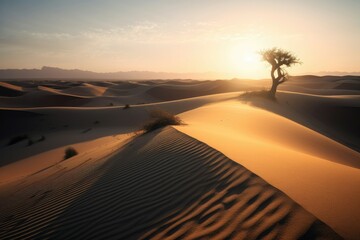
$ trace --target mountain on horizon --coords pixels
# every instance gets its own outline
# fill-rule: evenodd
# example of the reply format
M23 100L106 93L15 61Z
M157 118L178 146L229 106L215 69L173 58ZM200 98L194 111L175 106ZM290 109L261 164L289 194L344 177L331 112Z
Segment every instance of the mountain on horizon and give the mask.
M101 73L76 69L71 69L71 70L45 66L40 69L0 69L0 79L58 79L89 79L98 80L102 79L117 80L138 80L161 79L217 79L221 78L221 74L213 73L215 72L199 73L172 73L162 72L140 71L121 71L115 72Z
M352 72L336 71L321 71L317 72L312 72L306 73L306 75L310 75L325 76L360 76L360 72Z
M228 79L239 79L230 74L212 72L196 73L177 73L163 72L141 71L124 71L101 73L91 71L75 69L65 69L54 67L43 66L41 69L0 69L0 80L27 79L51 79L55 80L70 79L105 80L144 80L167 79L190 79L205 80ZM302 76L360 76L360 72L320 72L316 73L311 73Z

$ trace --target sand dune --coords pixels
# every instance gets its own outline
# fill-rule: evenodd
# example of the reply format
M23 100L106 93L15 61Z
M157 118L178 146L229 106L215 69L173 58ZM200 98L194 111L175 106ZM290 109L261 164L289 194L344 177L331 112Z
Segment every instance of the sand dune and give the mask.
M315 215L335 229L338 233L350 239L356 239L359 233L360 213L358 206L360 199L360 193L359 189L360 183L360 154L336 142L300 125L272 113L246 105L238 101L234 100L202 107L179 115L188 125L175 128L185 133L208 144L263 178L271 184L283 191L293 199Z
M81 106L90 101L89 99L74 96L55 94L57 93L46 91L39 92L33 92L14 98L9 98L5 99L0 97L0 107L15 108L37 107L58 106Z
M276 113L301 124L323 134L360 152L360 135L357 133L360 132L360 125L358 124L360 121L360 95L319 95L282 91L278 91L276 102L271 101L267 101L263 99L252 99L248 100L240 98L241 99L248 104Z
M19 82L15 82L20 86L18 87L12 86L23 90L16 92L7 85L3 87L2 95L0 91L0 107L7 108L23 108L46 107L59 107L63 106L82 107L93 107L116 106L128 104L140 104L160 101L160 99L152 97L145 92L152 87L148 85L128 82L121 83L105 83L105 85L101 83L72 82L57 82L39 81L32 84ZM4 95L6 96L10 94L13 98L1 97ZM21 85L27 86L26 88L20 87Z
M125 145L118 153L106 158L90 155L69 160L29 177L9 188L1 189L1 194L8 193L11 197L2 202L0 235L1 239L37 239L46 238L67 239L90 238L139 239L204 239L208 238L219 239L248 239L271 238L294 239L298 238L311 239L319 238L334 239L340 238L333 231L286 196L244 168L200 142L170 128L140 137Z
M66 89L62 91L64 93L82 96L102 96L107 89L107 87L96 86L88 83L84 83L80 86Z
M0 82L0 96L3 97L15 97L20 96L24 94L24 91L22 87L12 84L5 82Z
M102 146L102 152L110 151L118 144L119 140L124 141L132 136L128 134L121 134L119 135L115 135L97 138L94 140L85 141L72 144L66 145L46 151L49 147L40 146L44 151L38 154L34 153L34 149L32 149L31 156L26 158L22 157L20 161L12 161L11 157L9 157L8 162L1 162L2 167L0 169L0 186L34 174L38 172L56 165L64 161L64 157L65 149L70 146L74 148L81 154L90 155L88 154L94 155L94 152L91 150ZM57 137L61 137L58 134Z
M0 117L3 123L0 127L1 134L0 139L0 154L7 157L0 160L0 167L16 161L66 146L66 145L84 142L111 135L129 133L138 129L149 117L148 111L152 109L166 109L175 113L180 113L213 102L229 99L229 97L237 97L238 93L229 96L221 94L209 97L200 97L191 99L137 106L133 106L125 110L121 107L91 108L68 108L62 107L14 109L0 109ZM26 134L31 139L37 140L42 136L46 137L46 141L27 146L28 139L7 147L8 143L12 138ZM7 126L16 126L16 128L10 128Z
M188 98L207 95L214 94L230 92L242 91L247 90L258 90L264 88L264 82L262 81L251 82L247 81L239 81L235 80L229 81L223 81L219 80L217 81L205 81L185 83L181 84L182 85L171 83L159 84L151 88L147 91L147 94L164 101Z
M281 86L276 102L260 99L244 99L239 91L262 89L269 81L201 81L183 80L169 81L161 80L129 82L92 81L18 81L0 86L22 92L22 96L0 97L0 239L55 238L87 238L92 237L136 239L206 239L210 238L221 239L330 239L337 238L356 239L359 235L360 169L359 113L360 105L359 91L351 88L358 83L358 78L339 77L317 78L300 77ZM163 109L181 116L187 125L176 127L179 131L169 128L135 138L130 135L149 119L151 109ZM64 149L73 145L80 154L63 162ZM9 145L9 141L20 136L20 141ZM123 110L124 104L130 104L129 108Z
M301 76L299 77L295 77L291 78L287 83L279 86L279 90L285 90L295 92L314 94L329 95L359 95L360 93L359 89L360 83L360 76L343 76L345 77L333 76L318 77L314 76Z

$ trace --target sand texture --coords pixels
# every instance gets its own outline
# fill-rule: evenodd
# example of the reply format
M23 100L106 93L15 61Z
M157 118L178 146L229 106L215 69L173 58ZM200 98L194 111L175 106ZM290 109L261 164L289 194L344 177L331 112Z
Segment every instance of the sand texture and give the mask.
M110 157L83 161L74 166L64 164L45 170L18 183L8 190L9 197L2 204L0 239L87 239L91 238L116 239L233 239L316 239L320 238L333 239L340 238L332 230L303 209L281 192L268 184L257 176L208 146L171 128L168 128L137 138L125 145Z

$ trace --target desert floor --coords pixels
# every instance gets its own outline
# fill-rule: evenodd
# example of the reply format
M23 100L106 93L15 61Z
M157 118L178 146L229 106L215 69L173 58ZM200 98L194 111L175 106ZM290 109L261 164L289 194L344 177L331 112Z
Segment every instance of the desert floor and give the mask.
M259 80L196 81L192 80L116 81L52 80L17 80L0 82L0 239L271 239L360 239L360 77L325 77L303 76L294 78L280 87L275 101L243 93L269 88L269 81ZM150 120L149 111L159 109L178 115L185 125L168 126L143 135L139 130L142 125ZM65 151L70 146L79 154L64 160Z

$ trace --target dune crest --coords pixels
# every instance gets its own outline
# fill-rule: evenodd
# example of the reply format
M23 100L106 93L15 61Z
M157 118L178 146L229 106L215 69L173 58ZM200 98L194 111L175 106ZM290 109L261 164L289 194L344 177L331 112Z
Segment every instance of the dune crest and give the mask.
M60 239L97 238L146 239L202 239L211 237L217 239L248 239L271 238L294 239L302 238L307 239L323 238L330 239L340 239L331 229L304 210L285 195L249 171L208 146L171 128L165 129L139 137L126 145L119 152L107 159L89 160L85 156L82 161L78 158L76 167L71 167L71 160L52 174L40 173L47 177L33 186L35 176L27 178L7 189L0 189L1 194L12 193L6 203L2 203L0 233L0 238L23 239L55 238ZM25 187L28 189L21 192L16 191Z
M360 154L320 134L275 114L247 105L236 100L232 100L201 107L178 115L189 125L183 126L176 126L177 129L199 140L220 151L233 160L239 163L284 192L306 209L326 223L339 233L350 239L357 239L360 227L360 212L358 206L360 199L360 172L359 168Z

